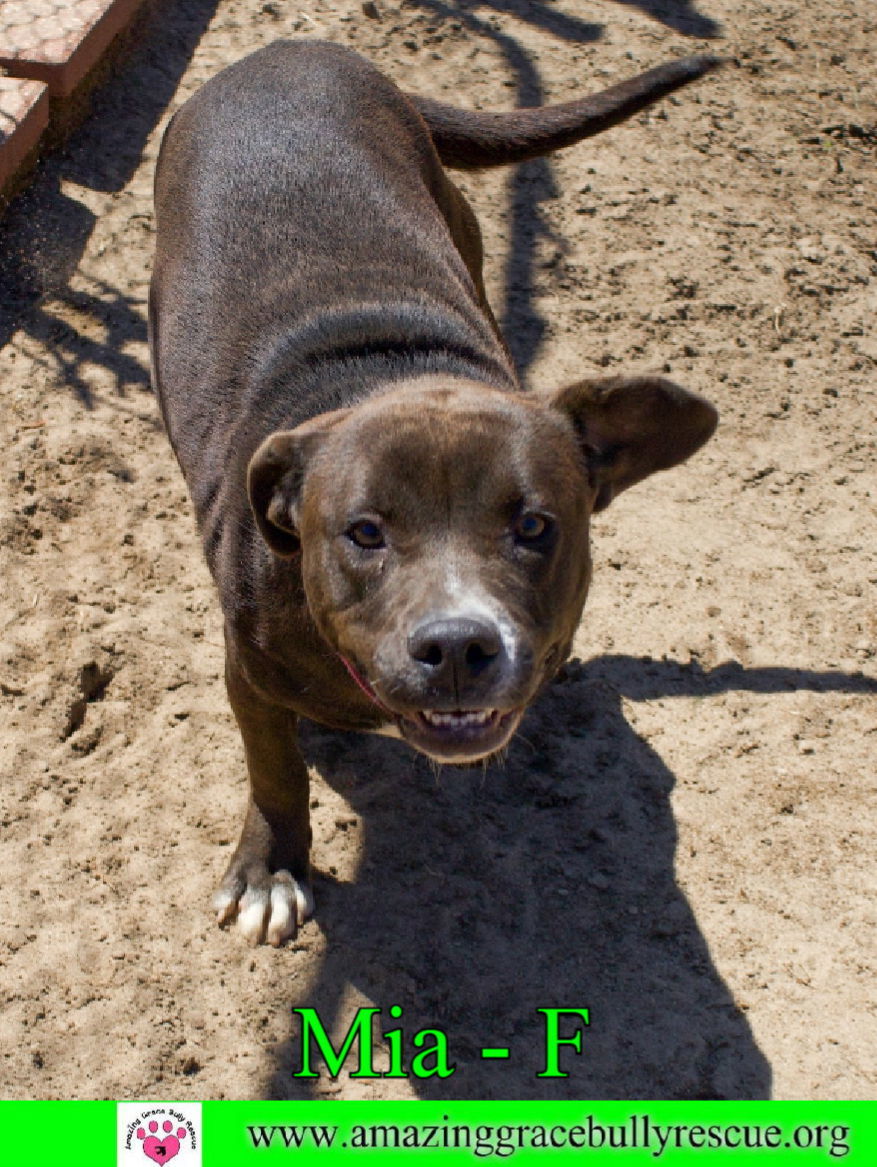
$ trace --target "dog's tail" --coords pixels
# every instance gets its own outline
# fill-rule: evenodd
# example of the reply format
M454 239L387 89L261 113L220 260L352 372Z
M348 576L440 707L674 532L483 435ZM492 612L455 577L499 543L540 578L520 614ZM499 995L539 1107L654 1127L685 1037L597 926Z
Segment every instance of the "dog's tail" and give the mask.
M552 106L524 108L502 113L463 110L434 100L408 94L409 98L426 122L442 162L450 167L468 169L522 162L570 145L601 132L625 120L662 97L715 69L723 63L720 58L703 55L669 62L591 96Z

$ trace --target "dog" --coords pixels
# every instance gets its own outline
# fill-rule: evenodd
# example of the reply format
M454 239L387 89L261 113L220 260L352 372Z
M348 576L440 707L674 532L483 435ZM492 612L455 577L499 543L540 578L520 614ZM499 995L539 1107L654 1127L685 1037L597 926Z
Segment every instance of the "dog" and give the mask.
M713 434L718 414L707 400L659 377L586 380L543 395L523 391L484 293L480 231L474 213L444 170L521 162L604 130L716 66L709 56L671 62L591 97L556 106L501 113L469 112L403 93L360 55L330 42L276 42L217 74L174 115L163 140L156 176L157 245L148 312L153 381L167 431L187 483L224 614L227 691L244 743L251 790L242 833L214 902L220 924L236 919L250 943L284 944L313 910L307 771L295 740L300 715L339 729L393 733L439 763L471 763L504 750L531 701L568 656L592 577L588 518L637 481L687 459Z

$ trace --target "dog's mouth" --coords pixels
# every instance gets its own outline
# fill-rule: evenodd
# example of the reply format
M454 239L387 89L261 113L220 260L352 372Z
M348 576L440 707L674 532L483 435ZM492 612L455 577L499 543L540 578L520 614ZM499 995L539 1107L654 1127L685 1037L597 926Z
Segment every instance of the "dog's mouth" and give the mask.
M439 762L461 764L483 760L503 749L512 737L523 715L525 706L504 711L497 708L436 710L428 709L403 713L392 710L381 698L356 665L349 658L339 656L353 681L384 713L395 722L403 739L414 748Z
M504 748L517 728L523 712L522 708L508 711L493 709L421 710L413 714L397 715L397 723L404 739L421 752L440 762L461 763L484 759Z

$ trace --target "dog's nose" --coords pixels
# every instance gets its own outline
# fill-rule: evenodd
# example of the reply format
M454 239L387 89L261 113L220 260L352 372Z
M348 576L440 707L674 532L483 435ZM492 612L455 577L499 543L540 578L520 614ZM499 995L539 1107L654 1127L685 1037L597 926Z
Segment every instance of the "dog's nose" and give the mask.
M458 686L485 673L501 653L502 641L498 628L486 622L467 618L444 618L425 622L409 636L408 644L410 656L424 667L433 683L446 683L453 679Z

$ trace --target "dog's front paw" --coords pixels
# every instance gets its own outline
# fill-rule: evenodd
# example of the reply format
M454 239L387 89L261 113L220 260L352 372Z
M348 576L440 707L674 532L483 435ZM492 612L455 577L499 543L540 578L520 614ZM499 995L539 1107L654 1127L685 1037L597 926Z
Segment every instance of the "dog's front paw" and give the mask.
M245 871L230 869L212 902L220 927L237 918L239 930L250 944L255 945L265 942L277 947L296 934L296 930L313 914L314 900L310 885L302 879L295 879L288 870L282 869L272 873L261 864L255 871L251 866Z

